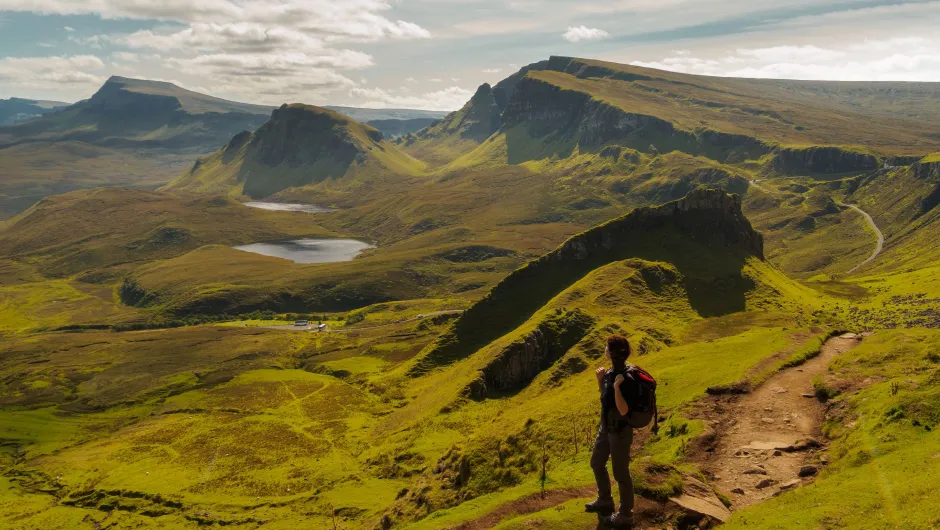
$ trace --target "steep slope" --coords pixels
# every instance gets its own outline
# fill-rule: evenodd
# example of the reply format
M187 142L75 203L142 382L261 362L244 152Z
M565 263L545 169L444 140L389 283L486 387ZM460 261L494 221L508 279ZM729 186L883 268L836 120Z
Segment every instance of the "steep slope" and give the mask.
M848 185L847 203L855 203L870 215L885 237L885 249L877 259L861 268L859 273L868 274L934 266L940 263L940 250L935 241L940 225L940 155L931 155L910 166L890 169L857 179Z
M741 276L741 270L749 257L763 260L763 239L742 215L740 199L718 190L693 191L684 199L653 208L641 208L569 239L561 247L511 274L497 285L486 297L465 312L454 324L453 334L441 340L416 367L417 373L459 359L517 326L561 292L592 270L612 262L630 258L670 262L682 273L688 298L697 312L704 316L715 316L744 310L744 291L754 287L750 280ZM686 243L693 240L700 251L692 253ZM716 276L723 278L716 283Z
M61 102L33 100L13 97L8 99L0 99L0 126L7 125L11 125L27 121L69 106L70 104Z
M489 84L483 83L467 103L459 110L449 114L445 118L414 135L410 135L402 140L408 152L421 159L437 165L449 162L458 156L467 153L500 128L503 106L499 102L505 103L505 93L501 90L494 90Z
M360 184L367 176L388 178L386 174L406 174L420 168L420 164L384 140L380 132L332 111L317 107L298 104L285 105L273 112L270 119L256 131L238 133L223 149L208 157L198 160L191 170L166 186L165 190L220 193L266 197L290 188L309 186L331 180L343 180L347 184Z

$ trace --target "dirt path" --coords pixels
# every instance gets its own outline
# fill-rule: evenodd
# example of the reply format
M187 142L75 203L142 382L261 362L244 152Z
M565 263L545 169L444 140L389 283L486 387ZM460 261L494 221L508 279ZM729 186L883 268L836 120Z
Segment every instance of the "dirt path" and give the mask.
M718 396L705 403L712 408L702 413L715 432L713 443L702 451L698 459L704 471L710 476L712 485L729 495L736 510L767 499L782 491L812 480L822 463L818 455L820 432L825 406L815 398L813 378L824 372L833 358L857 345L860 339L853 333L830 339L825 343L819 356L800 366L779 372L751 393L741 396Z
M847 272L850 274L853 273L860 268L873 260L882 252L885 240L884 236L870 215L855 205L848 204L845 205L863 215L877 235L877 240L876 249L870 257Z

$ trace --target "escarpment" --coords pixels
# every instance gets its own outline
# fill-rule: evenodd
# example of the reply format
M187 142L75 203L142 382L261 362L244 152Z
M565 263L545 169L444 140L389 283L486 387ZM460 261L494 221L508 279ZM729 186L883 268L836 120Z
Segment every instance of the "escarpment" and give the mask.
M740 198L720 190L700 189L679 200L656 207L639 208L623 216L572 237L555 250L515 271L497 285L486 297L466 311L454 324L452 330L431 347L411 371L415 375L462 358L518 326L553 297L592 270L612 262L632 258L671 262L690 282L706 268L701 265L711 259L718 264L713 267L726 277L720 283L704 277L695 287L716 283L735 285L746 283L739 274L744 263L749 258L764 260L763 238L743 215Z
M856 152L837 147L814 147L801 148L783 148L775 152L772 162L772 169L778 174L835 173L844 173L876 170L879 166L878 158L874 155Z
M555 140L573 140L583 149L596 149L611 141L644 152L667 152L677 150L726 162L760 158L771 149L760 140L747 136L704 129L696 131L689 131L678 128L669 121L637 111L631 112L599 100L584 92L565 89L554 84L531 77L525 77L515 84L513 94L502 117L503 127L524 126L530 136Z
M465 391L472 399L485 399L499 393L521 389L530 383L538 374L547 369L589 333L594 322L594 318L579 309L554 314L540 322L536 328L498 353L481 371L479 378L471 383Z

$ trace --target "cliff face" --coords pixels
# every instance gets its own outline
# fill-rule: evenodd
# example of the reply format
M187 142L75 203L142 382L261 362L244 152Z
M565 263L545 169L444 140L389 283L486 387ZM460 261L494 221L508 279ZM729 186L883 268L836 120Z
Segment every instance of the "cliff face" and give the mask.
M527 76L517 82L502 119L504 126L525 126L530 136L572 139L584 148L596 148L612 141L640 151L649 152L661 149L665 151L679 150L691 154L700 155L724 162L758 158L771 149L758 140L744 135L730 134L710 130L692 131L680 130L668 121L638 112L631 112L595 99L586 93L566 89Z
M754 230L742 212L740 198L722 190L695 190L684 198L658 207L641 208L571 238L555 250L515 271L502 281L482 300L463 313L455 323L452 332L439 340L411 372L417 374L464 357L515 328L556 295L591 271L612 262L633 258L671 262L686 276L695 275L701 260L714 259L721 261L722 272L729 280L727 284L746 285L739 272L747 258L764 259L762 234ZM707 278L695 285L698 289L712 280Z
M830 173L843 173L875 170L879 168L878 158L869 154L859 153L835 147L809 147L807 148L786 148L778 150L773 158L772 167L776 173L785 174Z
M928 157L913 165L911 169L915 178L926 181L933 184L933 189L922 201L919 215L924 215L940 205L940 158L933 162L934 158Z
M499 393L521 389L530 383L538 374L547 369L583 338L587 335L594 322L593 318L583 311L577 309L564 313L554 315L542 321L536 329L502 351L482 370L479 378L465 390L472 399L485 399Z

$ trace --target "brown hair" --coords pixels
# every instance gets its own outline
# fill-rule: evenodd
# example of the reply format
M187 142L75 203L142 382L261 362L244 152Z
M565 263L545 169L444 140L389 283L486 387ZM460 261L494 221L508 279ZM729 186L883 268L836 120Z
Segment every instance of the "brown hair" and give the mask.
M631 348L629 342L625 337L618 335L613 335L608 338L607 345L611 358L619 360L625 360L631 355Z

